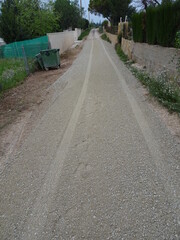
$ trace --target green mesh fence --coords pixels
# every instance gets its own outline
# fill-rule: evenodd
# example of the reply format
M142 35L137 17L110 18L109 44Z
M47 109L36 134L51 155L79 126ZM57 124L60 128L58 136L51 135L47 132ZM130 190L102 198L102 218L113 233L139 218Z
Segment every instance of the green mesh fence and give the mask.
M39 53L42 50L48 49L48 37L46 36L42 36L44 37L36 38L31 40L27 40L18 42L16 42L2 46L0 48L0 58L22 58L24 57L23 52L23 47L26 55L26 57L30 58L35 57L35 55Z

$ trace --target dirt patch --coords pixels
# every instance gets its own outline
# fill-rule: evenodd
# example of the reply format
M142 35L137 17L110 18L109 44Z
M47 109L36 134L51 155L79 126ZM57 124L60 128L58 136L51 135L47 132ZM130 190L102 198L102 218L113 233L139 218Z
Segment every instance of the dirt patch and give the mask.
M82 48L82 43L81 45L67 51L61 55L61 68L56 70L42 71L36 72L28 77L23 83L15 88L6 91L0 99L0 158L5 160L10 156L21 143L30 131L34 123L38 118L42 116L46 108L49 99L51 98L52 94L49 88L59 77L63 75L72 64L75 59ZM3 160L0 163L1 166Z

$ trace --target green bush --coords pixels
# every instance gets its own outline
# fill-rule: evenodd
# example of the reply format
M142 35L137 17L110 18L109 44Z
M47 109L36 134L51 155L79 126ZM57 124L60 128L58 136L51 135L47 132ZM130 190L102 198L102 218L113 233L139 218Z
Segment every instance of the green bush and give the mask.
M176 48L180 48L180 29L176 34L175 42L175 46Z
M108 25L108 21L106 20L104 20L102 24L103 27L104 25L105 29Z

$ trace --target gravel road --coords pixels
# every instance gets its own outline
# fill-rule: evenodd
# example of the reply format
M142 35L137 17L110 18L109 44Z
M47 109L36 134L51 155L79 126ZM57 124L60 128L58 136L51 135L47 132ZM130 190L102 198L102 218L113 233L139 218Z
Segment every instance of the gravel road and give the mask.
M161 120L153 110L146 97L143 93L142 87L118 58L111 44L101 41L97 32L92 31L81 52L70 69L52 85L54 96L45 114L37 123L36 127L29 135L0 175L0 240L14 239L21 240L78 240L82 239L95 240L107 239L120 240L145 240L170 240L180 239L180 145L175 137L171 135Z

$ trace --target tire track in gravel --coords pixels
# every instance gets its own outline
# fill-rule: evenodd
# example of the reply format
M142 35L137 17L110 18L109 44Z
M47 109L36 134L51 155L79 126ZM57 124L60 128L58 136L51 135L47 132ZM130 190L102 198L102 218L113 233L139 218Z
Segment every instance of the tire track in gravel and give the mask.
M163 154L160 149L158 144L155 139L151 130L138 104L132 94L131 91L126 83L124 78L123 78L115 64L108 53L101 39L100 41L105 53L116 73L129 102L132 109L134 115L140 128L149 150L154 161L153 162L156 166L156 167L161 179L164 183L164 187L168 196L171 200L172 201L175 208L179 209L176 216L177 216L177 222L180 226L180 208L177 207L180 206L180 199L178 186L174 185L172 181L171 176L168 177L167 170L163 162L164 157ZM168 172L171 172L171 169L168 169ZM172 174L173 176L173 171Z
M92 60L92 56L94 44L92 40L92 43L89 60L85 78L81 92L76 105L73 112L67 127L62 140L56 154L55 158L50 167L50 169L46 177L46 179L33 208L31 215L26 224L27 229L22 233L21 239L31 240L39 238L44 227L46 223L46 218L48 211L48 207L50 204L56 189L59 179L60 174L72 139L81 110L83 104L85 99L90 75Z

